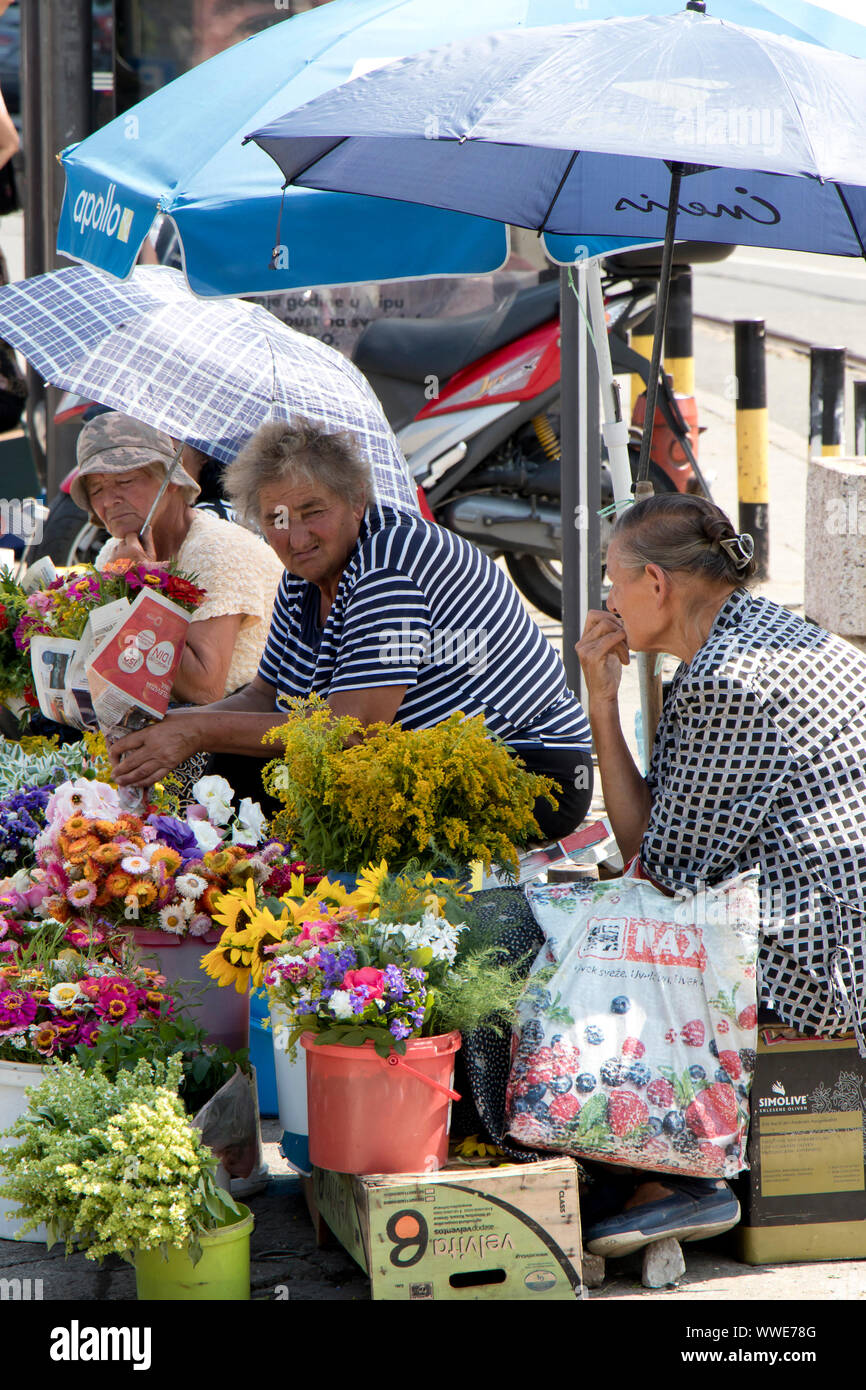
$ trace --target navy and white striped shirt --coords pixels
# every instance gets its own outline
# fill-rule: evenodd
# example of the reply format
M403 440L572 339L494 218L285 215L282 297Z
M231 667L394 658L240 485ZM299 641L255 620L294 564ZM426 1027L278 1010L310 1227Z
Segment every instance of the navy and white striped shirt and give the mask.
M592 741L586 715L568 686L560 659L526 611L514 584L486 555L468 541L420 517L374 503L361 521L358 541L346 565L324 628L318 629L319 588L286 572L277 593L270 631L259 669L260 677L276 687L278 698L398 685L409 687L395 719L406 729L431 727L459 709L467 715L484 715L488 731L506 740L588 750Z

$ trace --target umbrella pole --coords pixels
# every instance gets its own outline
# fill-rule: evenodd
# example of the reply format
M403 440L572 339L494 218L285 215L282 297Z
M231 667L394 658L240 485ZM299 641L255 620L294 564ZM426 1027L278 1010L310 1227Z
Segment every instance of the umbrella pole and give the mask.
M158 505L180 462L185 444L181 442L148 513L139 533L139 541L144 545L145 535Z
M671 184L658 292L652 353L647 385L645 422L642 435L637 477L638 484L648 482L651 448L670 290L678 205L683 165L675 162L671 166Z
M671 184L661 268L650 369L647 384L645 421L642 435L638 468L634 491L636 502L655 493L649 477L649 470L654 421L669 299L678 205L683 166L675 162L671 166ZM638 653L638 661L644 766L648 772L655 734L661 714L662 698L661 676L656 670L656 654Z

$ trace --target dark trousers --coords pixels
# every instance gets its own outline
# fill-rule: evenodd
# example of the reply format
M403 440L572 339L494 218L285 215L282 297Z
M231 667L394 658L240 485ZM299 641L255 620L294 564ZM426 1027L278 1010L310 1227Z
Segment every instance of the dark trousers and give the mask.
M586 817L592 799L594 772L591 751L572 748L545 747L536 743L511 742L508 747L523 761L530 772L550 777L557 783L554 793L559 804L555 810L545 798L539 798L534 807L534 814L545 841L559 840L574 831Z

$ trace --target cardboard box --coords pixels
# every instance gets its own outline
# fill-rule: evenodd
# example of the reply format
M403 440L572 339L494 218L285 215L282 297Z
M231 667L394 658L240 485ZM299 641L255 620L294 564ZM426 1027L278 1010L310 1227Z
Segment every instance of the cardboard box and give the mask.
M449 1167L430 1174L379 1175L356 1177L313 1168L313 1195L316 1211L370 1277L373 1300L568 1300L585 1297L581 1276L581 1243L576 1164L566 1157L529 1164L509 1164L486 1168Z
M860 1057L853 1037L807 1038L783 1028L760 1028L751 1096L751 1118L748 1148L749 1172L742 1176L740 1196L743 1218L737 1234L741 1258L751 1264L797 1262L866 1257L866 1167L864 1163L864 1116L866 1112L866 1061Z

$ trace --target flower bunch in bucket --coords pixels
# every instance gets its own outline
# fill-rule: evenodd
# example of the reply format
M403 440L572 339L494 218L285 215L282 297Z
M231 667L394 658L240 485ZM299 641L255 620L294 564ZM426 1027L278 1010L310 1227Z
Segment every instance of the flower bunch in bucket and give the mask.
M81 945L83 939L104 940L107 932L119 928L164 932L177 937L203 937L211 931L214 907L219 896L250 879L263 884L270 876L273 862L284 859L284 847L276 841L258 848L224 839L231 826L214 824L203 805L196 808L203 814L185 819L159 812L142 817L121 810L113 787L97 783L76 783L57 792L49 805L46 829L37 842L36 853L43 914L69 926L74 933L70 944ZM257 838L264 822L259 813L252 825L252 809L241 833Z
M478 1026L507 1027L522 988L520 976L474 935L470 900L455 880L436 876L414 864L401 874L390 874L386 862L362 870L352 891L323 878L310 894L299 879L294 893L259 904L250 888L221 902L215 918L227 924L219 945L203 961L204 968L222 983L245 989L248 981L265 986L271 1004L279 1006L288 1020L286 1036L274 1040L279 1049L294 1052L302 1032L314 1032L318 1043L334 1042L355 1046L371 1041L382 1056L405 1052L408 1039L454 1031L470 1031Z
M528 772L504 743L487 731L482 718L455 714L433 728L408 730L395 723L365 726L353 717L334 718L328 706L316 696L308 701L291 701L287 722L271 731L268 737L283 744L283 756L267 764L262 774L265 787L285 808L274 820L275 831L294 844L300 856L334 871L355 873L359 865L385 860L398 870L413 862L437 872L462 871L475 860L490 868L492 861L516 872L518 848L541 834L533 812L538 797L552 798L552 780Z
M182 1070L179 1056L165 1062L140 1059L134 1068L110 1077L102 1064L84 1070L75 1062L49 1069L42 1083L30 1092L28 1112L5 1133L20 1142L0 1151L0 1170L5 1176L0 1197L18 1203L25 1233L44 1223L51 1243L65 1241L68 1254L77 1246L92 1261L113 1254L129 1260L149 1250L167 1252L184 1247L195 1262L208 1233L237 1221L245 1214L216 1183L216 1159L186 1114L178 1093Z
M0 966L0 1061L38 1064L54 1057L62 1061L93 1048L108 1030L132 1031L143 1054L159 1036L163 1024L173 1019L177 1005L163 977L132 959L122 964L102 954L85 955L64 946L62 924L47 923Z

